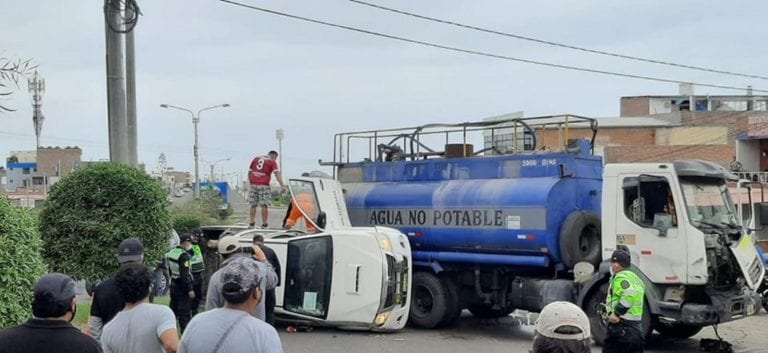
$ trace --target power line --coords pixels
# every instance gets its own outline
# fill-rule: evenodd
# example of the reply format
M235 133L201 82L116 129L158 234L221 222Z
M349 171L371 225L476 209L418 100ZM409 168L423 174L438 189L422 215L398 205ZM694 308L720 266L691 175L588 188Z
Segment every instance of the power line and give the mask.
M744 91L746 88L731 86L714 84L690 82L664 78L607 71L596 69L551 63L540 61L519 58L479 51L466 49L392 35L349 26L332 23L268 9L246 4L230 0L219 0L222 2L267 13L303 21L346 30L399 41L468 54L494 58L543 66L598 74L661 82L681 84L692 84L697 86ZM757 89L753 89L754 92L759 92L768 93L768 90Z
M645 58L604 51L592 49L561 43L500 31L484 28L436 18L396 9L383 6L358 0L347 0L354 3L421 19L455 26L487 33L514 38L527 41L553 46L585 52L631 60L694 70L750 78L768 80L768 77L764 76L734 72L691 65L677 63L654 59Z

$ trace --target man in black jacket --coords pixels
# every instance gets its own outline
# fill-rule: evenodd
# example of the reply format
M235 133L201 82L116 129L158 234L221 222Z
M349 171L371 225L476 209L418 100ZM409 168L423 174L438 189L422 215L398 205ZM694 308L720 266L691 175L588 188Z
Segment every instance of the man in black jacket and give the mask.
M258 246L264 253L268 261L272 266L277 275L277 286L280 286L280 277L281 269L279 260L274 250L264 245L264 240L262 235L255 235L253 239L253 244ZM274 327L275 323L275 318L274 309L276 302L275 288L271 289L268 289L265 294L265 309L266 317L265 321Z
M74 318L77 307L75 299L75 282L68 276L58 273L51 273L40 278L34 289L34 298L32 304L33 318L21 325L0 331L0 353L28 353L49 352L53 351L63 353L98 353L102 352L100 345L96 340L83 334L70 323Z

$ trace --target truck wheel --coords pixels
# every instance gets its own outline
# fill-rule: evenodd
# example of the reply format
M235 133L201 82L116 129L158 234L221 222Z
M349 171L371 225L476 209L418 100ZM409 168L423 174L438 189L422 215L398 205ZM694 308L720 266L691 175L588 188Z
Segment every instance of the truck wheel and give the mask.
M559 237L560 245L560 253L562 261L568 268L572 268L579 262L588 262L597 268L601 260L601 226L599 217L593 213L582 211L577 211L570 214L566 219L561 228Z
M445 289L446 293L446 314L437 326L443 327L452 325L460 316L463 308L462 308L460 299L458 286L452 278L448 276L439 276L440 281Z
M497 318L506 316L510 314L514 309L503 307L500 309L493 309L492 305L480 304L474 304L467 307L474 317L483 319L488 318Z
M698 326L682 324L670 325L666 324L658 323L654 327L657 332L663 336L668 337L682 339L690 338L700 332L703 328L702 326Z
M409 322L417 327L433 329L438 326L448 314L448 295L446 289L438 278L431 274L426 272L415 272L412 286L413 290L409 318Z
M602 346L606 338L607 332L606 324L599 313L597 313L597 308L599 304L604 304L606 299L608 287L608 283L606 281L590 293L585 305L584 310L588 317L590 322L590 328L593 340L598 345ZM653 332L652 318L647 301L644 301L644 306L642 320L642 326L646 343Z

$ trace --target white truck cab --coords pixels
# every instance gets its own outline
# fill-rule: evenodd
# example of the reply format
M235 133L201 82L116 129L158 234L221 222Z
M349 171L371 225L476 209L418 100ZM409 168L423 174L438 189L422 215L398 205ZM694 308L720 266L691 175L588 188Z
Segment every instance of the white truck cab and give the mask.
M646 284L647 320L643 320L648 334L654 329L667 336L690 337L706 326L732 321L756 313L760 300L756 290L763 278L764 268L748 232L743 227L730 196L726 182L737 178L717 164L696 160L686 160L671 163L621 164L607 164L604 168L602 214L602 235L603 259L608 259L617 247L623 246L630 250L633 268ZM593 308L592 304L604 300L609 275L607 263L603 263L599 272L580 294L580 301L588 312ZM602 320L592 320L594 338L599 341L605 336Z
M403 328L408 318L410 305L411 251L409 243L405 235L395 229L383 227L351 227L341 187L337 180L314 178L293 178L288 181L293 199L299 193L309 194L314 202L312 209L300 209L317 227L318 233L306 234L302 232L270 229L246 229L229 236L238 237L243 250L250 248L254 235L261 234L264 238L265 244L274 250L281 262L281 286L276 288L276 316L283 320L350 329L369 329L377 331L391 331Z

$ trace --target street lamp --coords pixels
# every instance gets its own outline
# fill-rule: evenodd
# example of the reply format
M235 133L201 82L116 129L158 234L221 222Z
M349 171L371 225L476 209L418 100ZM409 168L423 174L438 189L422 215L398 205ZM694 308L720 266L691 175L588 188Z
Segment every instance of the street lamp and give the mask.
M204 111L219 108L225 108L231 106L228 104L222 104L209 107L198 110L196 115L192 110L167 104L161 104L160 107L164 108L168 108L175 109L188 112L192 116L192 120L194 127L194 144L193 149L195 164L195 182L194 197L199 200L200 196L200 189L199 166L198 141L198 126L200 114Z
M228 161L232 158L224 158L226 159L222 159L212 162L207 161L205 160L201 160L205 163L206 163L210 165L211 172L210 173L210 183L214 183L215 181L215 174L214 169L215 165L221 162Z

